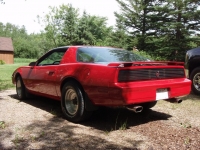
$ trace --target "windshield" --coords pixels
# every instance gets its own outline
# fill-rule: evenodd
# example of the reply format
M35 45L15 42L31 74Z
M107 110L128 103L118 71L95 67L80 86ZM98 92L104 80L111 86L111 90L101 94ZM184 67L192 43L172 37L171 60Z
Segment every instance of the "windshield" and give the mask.
M77 61L82 62L87 62L102 63L119 62L124 62L141 61L148 61L148 59L144 57L129 51L121 49L114 48L98 47L80 47L79 49L78 47L77 57Z

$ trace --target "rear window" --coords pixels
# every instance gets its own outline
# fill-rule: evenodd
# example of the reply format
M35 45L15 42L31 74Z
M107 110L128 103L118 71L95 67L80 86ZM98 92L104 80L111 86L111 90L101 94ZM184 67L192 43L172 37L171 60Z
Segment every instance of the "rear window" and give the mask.
M119 62L125 62L142 61L148 61L148 59L144 57L129 51L121 49L114 48L98 47L79 47L77 53L77 61L80 62L85 62L102 63Z

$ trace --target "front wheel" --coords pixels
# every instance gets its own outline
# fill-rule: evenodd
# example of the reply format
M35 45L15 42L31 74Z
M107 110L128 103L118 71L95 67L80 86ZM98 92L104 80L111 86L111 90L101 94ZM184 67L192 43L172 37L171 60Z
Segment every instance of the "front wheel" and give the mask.
M18 99L22 100L26 98L26 91L25 86L21 77L19 75L16 79L16 91Z
M85 106L85 102L83 93L79 86L79 85L74 82L68 82L63 86L62 91L62 97L61 104L62 110L67 120L74 122L78 122L82 121L86 119L90 116L92 112L86 111Z
M200 95L200 67L196 68L192 71L190 75L190 79L192 82L192 87L191 87L193 92L196 94Z

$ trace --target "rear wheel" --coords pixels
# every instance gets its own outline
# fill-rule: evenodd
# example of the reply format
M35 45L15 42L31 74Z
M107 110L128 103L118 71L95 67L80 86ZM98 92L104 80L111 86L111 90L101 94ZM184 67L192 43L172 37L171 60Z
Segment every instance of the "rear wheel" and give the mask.
M82 91L78 84L77 84L74 82L68 82L63 86L62 91L62 97L61 104L62 110L67 120L74 122L79 122L84 120L88 118L92 113L93 112L87 111L86 112L84 96Z
M193 92L196 94L200 95L200 67L199 67L197 68L196 68L191 72L190 79L192 82L192 87L191 87Z
M16 91L18 99L20 99L21 100L26 98L26 91L25 86L21 77L22 76L18 76L16 79Z

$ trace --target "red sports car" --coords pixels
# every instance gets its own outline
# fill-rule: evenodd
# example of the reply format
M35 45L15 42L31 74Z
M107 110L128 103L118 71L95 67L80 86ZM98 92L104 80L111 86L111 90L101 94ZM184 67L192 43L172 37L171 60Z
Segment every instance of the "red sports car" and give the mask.
M47 97L61 101L62 110L67 119L71 121L76 122L83 120L90 116L90 114L100 106L113 106L111 107L122 106L133 110L136 112L140 112L143 108L146 109L153 107L158 100L166 100L172 102L182 102L177 97L189 94L191 89L191 81L186 78L183 62L161 62L151 61L132 52L117 48L88 46L66 46L53 49L48 52L36 61L31 63L27 66L21 67L15 70L12 77L12 81L16 84L16 91L19 99L25 99L29 93Z

